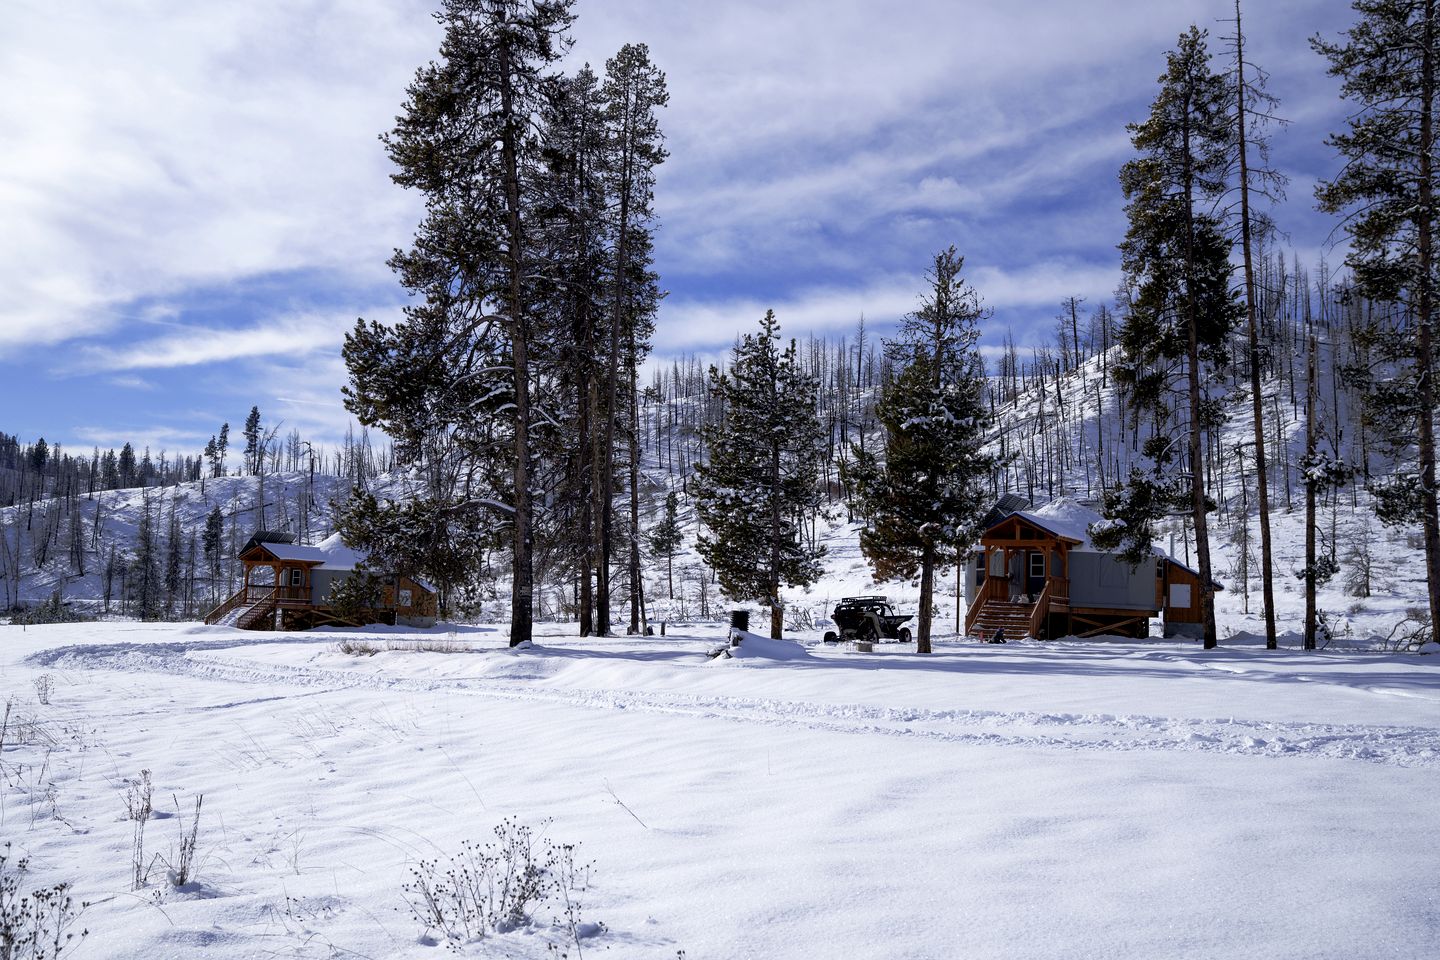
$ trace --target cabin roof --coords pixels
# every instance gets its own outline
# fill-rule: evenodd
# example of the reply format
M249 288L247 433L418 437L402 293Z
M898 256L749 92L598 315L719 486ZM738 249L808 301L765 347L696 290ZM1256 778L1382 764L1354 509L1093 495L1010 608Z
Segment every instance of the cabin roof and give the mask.
M257 548L265 550L277 559L283 561L317 564L323 563L324 555L315 547L297 545L293 543L275 542L262 542L250 545L242 554L248 553L252 550Z
M1057 536L1074 541L1078 544L1071 550L1083 552L1105 552L1095 546L1090 537L1090 527L1095 524L1107 522L1101 514L1071 498L1061 497L1033 510L1017 510L1007 514L986 529L987 533L1011 516L1017 516ZM1177 559L1162 547L1153 544L1152 550L1157 559L1169 562L1199 579L1199 572ZM1223 589L1222 585L1212 579L1213 586L1218 590Z
M367 559L367 555L347 546L341 537L340 533L336 532L312 548L321 552L326 559L315 569L330 571L348 571L356 569ZM431 593L438 593L437 588L415 575L407 573L406 577L425 590Z
M254 537L242 552L242 557L257 547L266 551L280 561L310 564L314 570L345 572L354 570L365 562L367 555L350 547L344 543L340 533L336 532L313 546L293 544L293 534L283 534L287 541L257 541ZM423 589L431 593L439 593L435 586L413 574L405 573L406 577Z

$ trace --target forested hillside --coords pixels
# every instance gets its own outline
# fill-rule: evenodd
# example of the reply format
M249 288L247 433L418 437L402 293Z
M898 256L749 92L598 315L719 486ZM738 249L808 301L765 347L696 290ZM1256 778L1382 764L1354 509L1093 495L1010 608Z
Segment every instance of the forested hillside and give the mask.
M1319 269L1312 274L1278 253L1263 260L1265 365L1262 380L1276 544L1277 606L1282 634L1301 630L1305 560L1306 330L1316 333L1316 447L1355 469L1350 483L1326 485L1317 502L1318 553L1331 572L1320 585L1321 607L1338 642L1398 641L1423 621L1423 557L1417 523L1383 524L1369 486L1387 487L1413 465L1405 445L1373 407L1364 378L1377 311ZM116 613L142 613L146 554L154 559L158 616L195 617L235 588L237 547L257 528L288 529L311 543L335 530L337 511L356 487L402 500L414 477L377 470L384 457L343 450L312 476L300 461L269 452L264 475L230 475L114 489L89 489L90 469L34 468L35 446L12 442L6 462L16 503L0 512L0 559L8 604L41 602L54 591ZM986 447L998 460L988 494L1017 493L1036 503L1067 496L1098 506L1145 459L1143 448L1158 426L1136 408L1118 366L1114 305L1058 304L1055 340L1024 351L1009 343L992 355L984 400L995 416ZM707 370L694 356L653 364L637 410L643 617L649 622L719 617L732 606L695 547L702 531L695 507L696 468L708 459L704 432L720 415ZM912 613L919 591L911 581L876 582L858 544L865 522L853 509L847 470L861 451L884 449L875 403L894 368L881 339L859 322L851 336L801 341L796 357L818 386L816 405L825 440L819 465L823 494L815 509L796 519L807 543L825 549L822 577L810 588L786 590L788 626L806 629L847 593L883 592ZM1207 384L1207 399L1224 425L1211 436L1206 480L1214 498L1213 532L1222 630L1261 633L1256 486L1244 338L1236 334L1224 374ZM537 545L537 618L577 622L579 588L562 537ZM503 619L508 565L501 545L451 599L459 613ZM1157 543L1193 563L1193 527L1182 514L1158 524ZM937 583L937 634L955 632L954 572ZM617 496L619 558L628 557L629 492ZM618 562L610 601L615 610L629 607L628 580ZM656 540L673 493L676 538ZM206 537L207 520L217 508L223 518L218 539Z

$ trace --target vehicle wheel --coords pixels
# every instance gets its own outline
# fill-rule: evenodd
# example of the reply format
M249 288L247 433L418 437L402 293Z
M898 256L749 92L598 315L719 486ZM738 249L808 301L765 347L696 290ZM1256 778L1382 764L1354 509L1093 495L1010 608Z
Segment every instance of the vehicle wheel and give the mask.
M830 644L836 643L840 640L838 636L834 631L825 631L823 639L823 643Z
M899 642L908 644L912 642L913 638L911 630L907 627L901 627L898 632L898 638Z

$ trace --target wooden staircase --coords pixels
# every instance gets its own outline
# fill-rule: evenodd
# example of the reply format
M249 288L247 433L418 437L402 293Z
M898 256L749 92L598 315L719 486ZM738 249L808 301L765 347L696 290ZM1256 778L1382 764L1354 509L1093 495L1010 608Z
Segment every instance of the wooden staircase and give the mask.
M1003 629L1005 638L1014 639L1031 636L1032 622L1037 604L1007 601L989 598L981 606L969 632L975 636L982 632L986 638L992 637L997 630Z
M260 589L253 587L242 588L206 616L204 622L211 625L218 624L228 625L247 630L261 630L272 629L274 625L274 615L279 602L275 588Z

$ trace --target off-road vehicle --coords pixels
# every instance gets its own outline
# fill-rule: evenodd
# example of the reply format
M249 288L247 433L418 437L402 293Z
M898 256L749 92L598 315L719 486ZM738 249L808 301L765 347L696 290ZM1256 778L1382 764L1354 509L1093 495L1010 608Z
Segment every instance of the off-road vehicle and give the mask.
M827 631L824 636L825 643L834 643L843 640L867 640L871 641L890 640L907 643L912 641L911 629L902 625L913 618L907 615L896 615L886 596L861 596L841 599L831 615L838 631Z

